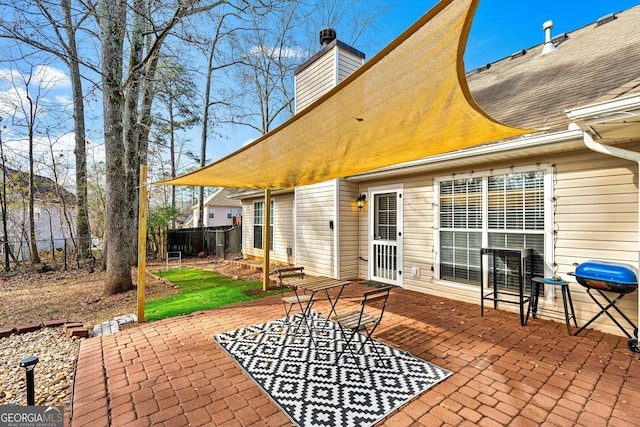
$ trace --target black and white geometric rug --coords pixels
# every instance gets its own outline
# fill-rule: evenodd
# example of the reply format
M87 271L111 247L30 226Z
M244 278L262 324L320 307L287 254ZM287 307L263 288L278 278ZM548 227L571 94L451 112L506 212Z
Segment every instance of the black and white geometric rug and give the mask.
M397 349L374 340L374 344L368 344L355 360L348 351L335 361L344 344L338 325L314 313L312 320L312 341L304 321L294 336L294 327L288 328L285 318L216 335L215 339L297 426L349 426L358 427L372 425L434 385L451 375L449 371ZM364 336L357 334L353 341L358 341L356 352L364 341ZM295 324L302 319L299 314L290 318L291 324ZM372 345L376 346L381 357L377 357Z

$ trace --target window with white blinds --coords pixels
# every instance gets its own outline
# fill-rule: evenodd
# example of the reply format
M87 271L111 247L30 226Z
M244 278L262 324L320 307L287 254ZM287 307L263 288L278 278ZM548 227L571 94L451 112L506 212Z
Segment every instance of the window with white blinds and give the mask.
M545 170L528 171L500 174L482 174L474 173L472 177L436 180L438 203L437 220L438 218L438 274L440 279L476 285L480 285L480 248L488 246L496 247L533 248L536 254L533 268L535 272L544 273L545 201Z
M488 187L488 228L494 230L544 230L544 171L517 173L487 177Z
M254 248L259 249L263 249L264 206L264 201L254 202ZM274 202L272 199L270 206L270 250L273 250L273 235L274 213Z

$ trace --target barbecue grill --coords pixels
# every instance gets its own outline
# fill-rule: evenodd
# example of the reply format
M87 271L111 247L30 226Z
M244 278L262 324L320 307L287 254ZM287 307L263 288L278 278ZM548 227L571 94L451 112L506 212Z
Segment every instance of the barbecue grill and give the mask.
M629 339L628 346L634 352L640 352L637 339L638 330L633 323L616 305L624 296L638 290L638 281L636 275L631 266L623 264L592 260L577 265L575 272L569 274L576 277L577 282L586 288L587 295L602 309L598 313L577 331L574 335L577 335L599 317L605 313L612 320ZM632 327L635 340L631 335L610 312L610 309L614 310ZM620 295L612 299L603 292L616 293ZM600 301L606 301L606 305ZM596 295L591 292L595 291Z

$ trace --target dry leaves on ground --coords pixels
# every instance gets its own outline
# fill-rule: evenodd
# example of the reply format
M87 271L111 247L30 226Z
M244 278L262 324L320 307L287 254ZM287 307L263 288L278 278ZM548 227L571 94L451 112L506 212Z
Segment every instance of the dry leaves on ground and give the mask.
M82 322L85 327L91 328L98 323L112 319L117 316L135 313L137 300L137 289L111 296L104 296L105 272L89 269L76 270L18 273L7 275L0 275L0 299L4 308L0 311L0 327L13 327L18 325L60 319ZM228 276L249 280L262 280L262 271L228 264L221 260L198 259L190 262L183 261L182 265L217 271ZM145 299L150 300L175 295L178 291L173 285L152 275L146 274ZM167 268L164 264L148 264L148 270ZM132 272L132 280L135 285L137 279L137 272L134 268Z

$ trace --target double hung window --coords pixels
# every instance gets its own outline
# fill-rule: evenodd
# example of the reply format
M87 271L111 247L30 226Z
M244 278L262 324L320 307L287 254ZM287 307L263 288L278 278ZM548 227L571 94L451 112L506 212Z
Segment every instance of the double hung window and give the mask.
M264 201L254 202L254 248L259 249L263 249L264 215ZM272 199L270 206L270 250L273 250L273 235L274 213L274 202Z
M545 234L549 233L551 225L546 223L545 211L550 210L549 201L552 197L544 196L552 190L545 187L545 170L535 167L528 170L496 172L436 180L437 212L436 216L437 268L437 275L440 279L474 285L480 285L480 248L488 247L530 248L534 249L533 270L535 275L544 275L545 243Z

